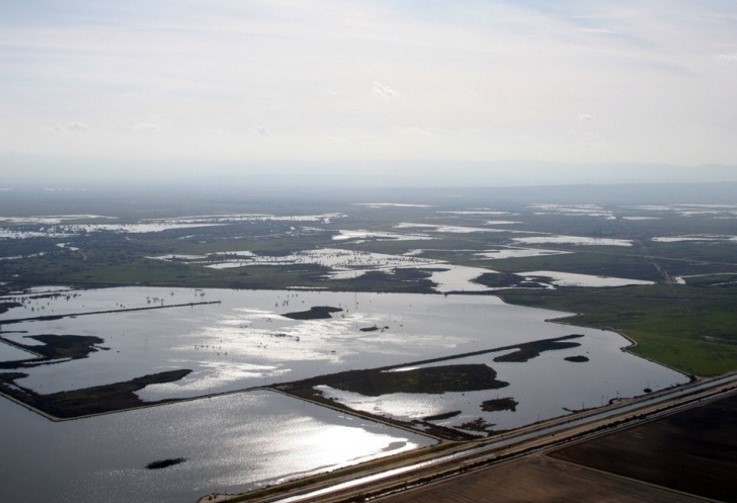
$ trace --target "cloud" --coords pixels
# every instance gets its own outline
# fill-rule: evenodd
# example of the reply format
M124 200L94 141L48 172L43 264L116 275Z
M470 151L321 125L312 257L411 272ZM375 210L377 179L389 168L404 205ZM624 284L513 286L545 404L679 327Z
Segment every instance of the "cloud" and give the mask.
M729 62L737 62L737 52L732 52L734 53L722 54L718 54L716 57L717 60Z
M23 15L23 24L15 24L0 2L0 43L10 71L0 81L4 113L0 119L0 151L20 151L32 154L173 160L196 157L216 160L253 159L413 158L483 160L534 158L561 162L582 160L580 136L565 135L569 127L582 131L598 128L607 142L585 152L587 160L680 163L737 163L737 117L728 106L737 82L737 45L734 37L737 3L675 1L667 13L648 2L528 2L501 0L463 2L315 1L187 2L188 9L175 9L166 1L101 2L99 9L82 13L90 23L72 23L69 10L85 3L47 3L43 18L23 1L13 8ZM259 140L243 146L243 135Z
M398 99L403 97L398 91L386 86L379 82L373 82L371 88L372 95L378 98L383 99Z
M70 122L61 126L57 126L54 128L56 131L60 131L74 133L83 133L89 131L90 127L86 124L79 122Z
M273 136L272 132L270 130L266 125L260 124L256 124L252 127L253 131L260 135L265 137L269 137Z
M474 98L480 98L481 96L480 94L472 89L468 88L466 88L465 91L466 95L471 97Z
M432 137L433 135L430 130L421 127L413 126L409 126L401 127L397 126L392 128L392 130L398 133L410 136L421 137Z
M617 35L620 33L611 29L597 28L577 28L575 31L582 33L596 34L611 35Z
M157 124L148 122L140 122L133 126L134 131L150 133L156 133L161 131L161 127Z

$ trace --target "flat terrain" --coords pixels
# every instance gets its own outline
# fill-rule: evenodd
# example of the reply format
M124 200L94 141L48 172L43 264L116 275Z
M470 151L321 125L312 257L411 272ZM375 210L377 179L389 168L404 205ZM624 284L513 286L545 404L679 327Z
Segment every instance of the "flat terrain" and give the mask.
M562 288L555 290L507 290L500 292L500 296L509 303L582 314L563 320L573 325L605 328L625 334L638 344L629 349L634 353L678 369L688 374L704 376L717 375L737 369L737 317L734 313L734 298L737 293L737 287L730 285L718 287L706 287L687 285L660 285L612 288Z
M0 200L0 313L19 306L20 301L33 298L32 317L45 322L58 319L41 300L50 287L81 289L133 286L346 292L499 295L507 303L563 311L561 323L619 331L636 343L628 350L694 377L737 371L737 319L734 308L737 291L737 185L546 187L519 189L365 190L342 193L272 192L237 186L164 192L142 188L101 191L6 190ZM700 496L735 502L733 474L737 472L737 398L733 398L654 423L562 449L554 454L512 462L388 499L401 502L534 501L698 501ZM113 355L94 331L36 335L37 344L8 343L16 349L36 351L39 359L11 360L0 365L0 392L61 418L137 407L143 403L136 393L149 385L181 381L191 369L150 372L109 384L85 383L85 388L45 393L23 388L23 378L32 366L55 363L55 359L82 359L93 353ZM442 395L446 391L493 390L504 384L476 363L448 365L383 375L378 368L358 370L357 366L326 367L322 380L289 382L290 392L320 402L315 384L372 397L411 392ZM275 305L285 317L309 322L353 316L345 305ZM578 342L551 340L550 345L519 344L514 351L493 359L500 365L526 362L547 350L573 348ZM476 413L525 409L520 396L493 393L473 403ZM369 318L355 323L351 341L393 332L402 325L388 320L380 324ZM581 353L563 355L580 369L600 364ZM461 406L419 418L424 422L458 417ZM289 345L301 339L276 332L268 343ZM4 320L0 333L14 333L16 320ZM157 455L163 465L183 458ZM209 358L197 340L189 347ZM548 373L564 391L560 373ZM326 361L342 357L337 347ZM227 327L249 328L242 320ZM233 331L232 341L243 332Z
M380 500L387 503L477 503L482 502L505 503L519 502L536 503L567 503L579 501L618 503L690 503L704 500L680 494L632 480L615 476L545 456L536 456L527 459L505 464L495 468L478 472L448 481Z
M532 502L606 501L611 502L680 502L703 501L702 497L728 502L737 501L737 495L734 490L734 475L737 471L737 440L733 434L737 429L737 396L733 396L691 409L662 419L558 450L549 455L540 455L504 464L450 480L403 493L381 500L392 503Z
M737 369L737 318L733 312L737 273L737 202L733 185L715 184L698 188L667 186L546 187L530 189L372 190L337 193L273 193L241 187L200 190L165 191L144 188L82 192L9 190L0 201L0 296L33 287L53 285L87 288L132 285L202 288L281 289L293 287L343 291L435 293L462 292L498 294L511 303L583 314L570 323L619 331L637 342L634 353L696 376L711 376ZM458 269L471 281L442 285L442 276L432 273L432 266ZM540 272L556 275L575 274L579 278L561 286ZM595 288L602 276L623 281L627 286ZM13 304L10 298L0 301L0 313Z
M734 434L737 430L737 395L672 416L656 422L637 427L558 451L553 455L558 458L670 488L722 501L737 502L734 477L737 472L737 439Z

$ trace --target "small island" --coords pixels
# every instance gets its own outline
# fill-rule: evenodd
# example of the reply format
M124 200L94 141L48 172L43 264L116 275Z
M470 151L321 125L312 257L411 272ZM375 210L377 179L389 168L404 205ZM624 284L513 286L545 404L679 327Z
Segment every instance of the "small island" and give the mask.
M307 311L295 312L283 314L284 317L296 320L305 320L328 319L332 318L331 312L332 313L344 311L340 308L328 306L313 306Z
M504 398L500 398L484 401L481 405L482 410L488 412L492 412L508 410L514 412L516 411L516 407L519 403L511 397L506 397Z
M186 461L186 458L180 458L174 458L155 461L147 464L146 469L152 470L161 469L180 464Z

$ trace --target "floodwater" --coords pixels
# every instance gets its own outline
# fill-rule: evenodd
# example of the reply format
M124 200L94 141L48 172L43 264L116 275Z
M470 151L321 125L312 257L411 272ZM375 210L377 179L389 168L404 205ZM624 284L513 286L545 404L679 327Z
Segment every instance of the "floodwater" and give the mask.
M550 236L522 237L518 238L513 238L514 241L524 244L564 244L580 246L632 246L632 241L623 239L589 237L581 236L552 235Z
M695 216L704 217L712 217L716 218L733 217L737 215L737 205L725 204L672 204L668 205L637 205L631 206L632 209L658 213L671 212L680 216L691 217Z
M551 250L535 248L519 248L507 247L476 252L474 255L487 259L496 259L519 258L533 257L572 253L568 251Z
M566 415L572 411L605 405L612 399L642 395L647 387L651 392L688 382L686 376L620 350L623 343L610 332L595 330L586 332L584 337L571 340L581 346L546 351L525 362L495 361L493 359L512 351L492 352L480 355L441 361L418 367L477 364L485 364L497 372L496 379L509 383L506 387L478 391L450 392L439 394L392 393L374 397L333 389L326 386L321 388L324 395L355 409L407 421L456 412L455 416L443 419L433 419L427 422L477 435L479 431L463 426L481 419L488 427L482 434L519 427L543 420ZM511 398L517 402L515 410L483 411L483 401ZM565 359L582 355L589 361L577 362ZM576 328L575 333L582 332Z
M564 335L566 328L542 320L562 314L507 305L496 297L294 291L205 290L127 287L59 293L58 297L30 296L22 305L0 315L0 320L143 307L165 307L142 311L126 311L4 325L5 337L15 342L29 345L40 344L29 336L43 334L100 336L104 341L88 358L24 369L30 375L17 383L44 393L115 383L151 373L186 368L193 372L178 382L148 386L138 394L148 400L188 397L260 386L355 368L378 367ZM293 320L282 315L325 305L344 309L329 319ZM169 308L165 306L207 301L220 303ZM363 332L359 329L373 326L388 327L380 332Z
M546 322L565 313L507 305L494 296L355 293L316 291L238 290L128 287L78 291L70 290L11 297L22 304L0 315L0 321L38 316L76 315L2 325L4 338L30 346L42 344L29 336L46 334L96 336L103 340L87 358L21 369L29 375L16 383L43 394L118 382L166 370L191 369L191 373L177 382L150 385L137 393L144 401L199 397L355 369L412 365L424 359L449 358L440 364L481 363L493 368L508 387L479 392L433 394L390 394L372 398L338 392L336 398L359 409L404 419L460 411L454 418L435 420L436 424L456 428L479 419L499 430L567 413L567 409L595 406L617 396L630 396L686 382L684 375L621 351L629 343L616 333ZM255 390L55 424L7 400L0 400L3 489L10 501L190 501L214 491L238 491L292 477L307 475L430 443L427 439L262 390ZM493 362L498 352L462 358L457 355L557 337L580 333L580 347L545 352L528 362ZM509 397L519 402L516 411L483 412L481 402ZM319 305L342 309L323 319L293 319L283 315L306 312ZM151 461L186 457L185 463L154 471L144 469ZM565 356L587 356L584 363L565 361Z
M494 273L495 271L489 269L454 265L443 266L437 269L446 269L444 270L434 270L430 279L438 285L434 288L440 292L451 292L458 291L469 292L490 291L489 287L472 281L486 273ZM433 270L429 267L428 270Z
M134 223L70 223L68 222L104 219L109 221L116 218L96 215L64 215L33 217L6 217L0 216L0 224L6 224L10 227L0 227L0 239L24 239L40 237L55 238L68 238L95 232L136 233L153 233L176 229L198 228L216 226L232 223L257 221L310 222L327 224L336 219L346 217L341 213L327 213L315 215L282 215L260 214L222 214L189 216L166 219L149 219ZM35 230L19 230L14 227L19 224L28 225L36 224L40 226Z
M481 275L493 271L488 269L454 265L443 261L418 257L413 254L396 255L334 248L319 248L321 249L304 250L281 256L260 256L248 251L209 254L205 256L165 255L149 258L154 259L190 263L204 263L206 267L217 269L225 269L264 265L278 266L300 264L315 264L331 269L324 275L333 280L353 279L374 271L382 271L392 275L396 269L411 268L420 268L433 271L430 279L437 284L435 291L443 293L457 291L486 291L490 289L472 281ZM368 234L361 232L355 235L368 239ZM408 239L415 239L410 235L396 235ZM378 237L383 233L373 233L374 239Z
M737 242L737 236L727 235L688 235L684 236L653 237L651 241L658 242L668 243L683 242L687 242L691 241L696 242Z
M333 241L351 241L357 244L372 240L380 241L389 240L399 241L414 240L428 240L433 238L429 236L421 234L412 234L388 232L383 232L363 230L338 230L339 234L332 236Z
M394 226L398 229L423 229L429 232L443 233L460 234L479 232L515 232L512 231L480 227L463 226L439 224L409 223L400 223Z
M556 286L595 287L615 287L633 285L653 285L653 281L625 278L605 276L598 276L585 274L556 271L530 271L515 273L521 276L528 277L541 277L550 278L550 283Z
M30 358L34 358L36 355L30 352L2 342L0 340L0 362L7 361L14 361L25 360Z
M388 207L409 208L430 208L432 205L423 204L403 203L381 202L371 202L367 203L354 203L354 205L367 207L375 209Z
M112 310L119 312L21 322L3 326L7 340L31 346L41 344L29 336L46 334L95 336L104 339L87 358L23 369L29 376L15 382L43 394L124 381L140 376L175 369L189 369L193 372L177 382L150 385L137 393L145 400L192 397L290 381L351 369L380 367L489 349L576 333L593 334L595 330L544 322L565 313L507 305L494 296L351 293L316 291L234 290L206 290L128 287L93 290L60 292L57 297L31 296L22 299L23 305L0 315L0 320ZM307 310L314 306L329 306L341 309L330 318L295 320L282 315ZM623 337L607 331L607 337L616 342L616 350L606 357L616 360L628 356L617 349L628 344ZM120 311L140 307L157 308L138 311ZM360 330L376 326L382 329L369 332ZM213 302L217 304L190 305L186 303Z
M546 203L530 205L529 208L535 210L535 215L563 215L574 216L597 217L602 217L608 220L612 220L616 218L611 211L605 209L600 206L592 204L551 204Z
M0 411L3 421L0 433L3 501L78 503L116 502L187 503L213 492L240 492L297 477L318 473L431 444L429 438L355 418L271 392L260 391L241 393L59 423L54 423L7 400L0 400ZM158 470L145 469L152 461L185 458L182 464Z
M222 269L262 265L278 266L300 264L315 264L330 268L334 271L341 272L351 272L357 269L380 270L390 270L397 267L420 266L439 263L439 261L405 256L334 248L321 248L319 249L302 250L291 254L280 256L259 255L249 252L239 252L210 254L206 257L208 261L208 268ZM195 259L187 261L197 263L201 259ZM169 260L166 256L154 258Z

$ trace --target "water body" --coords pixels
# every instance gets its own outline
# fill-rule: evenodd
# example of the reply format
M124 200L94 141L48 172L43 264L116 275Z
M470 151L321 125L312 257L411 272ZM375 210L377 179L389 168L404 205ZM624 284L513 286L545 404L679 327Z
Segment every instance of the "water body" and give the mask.
M487 364L510 386L488 392L386 395L370 400L345 395L346 403L376 413L405 418L461 411L459 416L435 423L450 426L480 418L501 428L569 413L563 409L595 406L615 396L628 396L685 382L685 376L621 351L628 342L616 333L545 322L566 313L507 305L494 296L349 293L317 291L251 291L128 287L14 296L23 304L0 315L0 321L36 316L78 315L3 325L4 337L21 344L40 345L29 335L91 335L103 339L89 357L23 369L29 376L15 382L43 394L118 382L165 370L192 369L181 381L147 386L137 394L144 400L193 397L306 378L348 370L398 365L434 358L451 358L443 364ZM8 400L0 400L3 490L9 501L191 501L210 492L240 491L288 478L320 472L429 443L427 439L268 392L257 390L54 424ZM582 334L580 347L547 352L528 362L496 362L494 353L462 358L455 355L574 334ZM512 396L519 404L516 411L481 411L482 402ZM285 314L307 312L323 305L330 319L292 319ZM187 461L161 470L145 470L150 462L182 458ZM159 309L80 315L87 312L163 306ZM575 364L563 358L585 354L590 361ZM219 303L167 307L205 301Z
M238 492L298 477L326 471L434 443L426 437L346 416L330 410L270 392L261 391L236 394L59 423L54 423L7 400L0 400L0 415L3 419L0 431L0 471L3 475L3 501L31 502L77 503L117 502L186 503L213 492ZM159 470L145 468L152 461L183 458L185 462Z
M23 369L29 376L15 382L42 394L120 382L148 374L177 369L192 369L190 375L173 383L150 385L137 394L145 400L192 397L302 379L350 369L380 367L465 353L579 333L614 342L614 349L603 353L614 362L629 356L618 350L629 343L616 333L606 332L603 339L597 330L546 323L546 319L562 317L565 313L507 305L494 296L351 293L316 291L266 291L205 290L127 287L61 293L58 297L32 297L25 299L23 305L0 315L0 320L43 315L54 315L210 301L220 301L214 304L98 314L4 325L4 330L14 330L3 336L17 343L37 346L40 342L28 337L45 334L93 336L104 339L87 358ZM309 309L318 305L341 309L325 319L292 319L283 315ZM375 326L383 330L367 332L360 329Z
M518 238L513 238L514 241L524 244L559 244L581 246L632 246L632 241L624 239L602 238L579 236L552 235L550 236L522 237Z
M730 242L734 243L737 242L737 236L727 235L688 235L684 236L653 237L651 241L666 243L687 242L691 241L696 242Z
M516 428L539 421L566 415L573 411L606 405L612 399L644 395L646 388L652 392L689 381L685 376L641 358L621 351L622 342L608 331L586 331L585 336L571 340L580 346L544 352L524 362L495 360L511 351L495 352L432 363L413 368L423 368L432 366L485 364L497 372L497 379L506 382L508 386L480 391L448 392L441 394L391 393L373 397L326 387L322 388L323 394L355 409L401 420L409 421L458 412L451 417L429 420L430 423L474 434L480 432L462 426L480 420L488 426L482 433ZM483 410L483 402L511 398L517 403L514 410ZM583 355L587 361L575 362L565 359Z
M434 270L430 279L438 285L434 288L440 292L447 292L460 291L467 292L490 291L488 287L479 283L472 281L483 274L496 272L489 269L473 267L453 265L447 267L442 267L446 270ZM428 268L428 270L433 270L433 268Z
M550 250L535 248L516 248L508 247L489 250L481 252L481 251L474 253L474 255L488 259L496 259L519 258L533 257L571 253L572 252L564 251Z
M55 298L29 298L23 305L0 315L0 320L41 315L56 315L113 309L158 306L200 301L221 301L214 304L70 317L5 325L21 332L4 335L20 344L40 344L29 336L45 334L95 336L105 340L88 358L23 370L30 376L16 382L44 394L129 380L138 376L174 369L192 369L192 373L178 382L149 386L138 395L150 400L197 396L298 379L355 368L377 367L565 335L569 329L543 321L562 314L507 305L496 297L285 291L200 290L132 287L66 292ZM317 305L341 308L328 319L294 320L282 315L296 311L303 311ZM384 331L364 332L359 329L374 326L389 327Z
M625 278L605 276L598 276L585 274L556 271L530 271L515 273L521 276L528 277L542 277L551 279L550 283L556 286L599 287L615 287L631 285L653 285L654 281L641 280L629 278Z
M0 342L0 361L17 361L24 360L35 357L36 355L28 351Z

